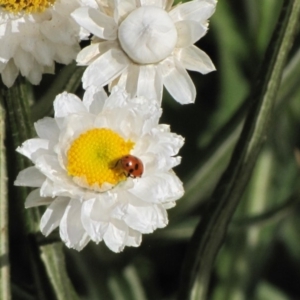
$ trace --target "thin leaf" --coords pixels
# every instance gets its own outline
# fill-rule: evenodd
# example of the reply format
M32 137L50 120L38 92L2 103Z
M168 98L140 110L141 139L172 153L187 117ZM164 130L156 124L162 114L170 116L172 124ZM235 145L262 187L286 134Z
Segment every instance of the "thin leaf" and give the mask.
M269 210L268 210L261 214L246 218L234 220L231 227L232 230L239 230L250 227L258 227L267 225L278 222L278 221L283 219L295 213L295 209L299 207L300 200L298 195L293 195L287 200L283 203Z
M251 46L249 37L245 33L246 24L241 26L235 16L236 12L232 8L228 1L219 1L217 7L215 14L212 17L210 23L210 30L216 34L216 39L219 62L218 60L217 70L220 80L218 90L220 90L218 94L218 109L214 112L210 118L209 127L213 131L232 115L241 102L249 92L249 83L244 75L245 71L242 67L241 61L246 59ZM206 133L200 135L200 141L205 142L206 136L208 134L206 129Z
M268 127L287 54L291 46L298 25L300 6L300 0L286 0L283 6L281 15L270 44L266 53L265 58L258 77L259 81L254 89L254 93L252 97L252 107L248 115L242 132L228 167L221 178L207 206L202 219L198 225L189 246L186 261L184 267L179 295L179 300L192 299L205 299L211 271L215 258L226 234L228 225L231 219L236 207L239 202L250 177L252 170L262 145L266 137Z
M274 232L278 225L277 223L268 224L272 226L262 226L258 221L257 226L240 227L241 230L235 231L231 231L227 238L223 247L218 256L216 266L216 272L221 284L214 292L214 296L211 300L244 299L252 299L256 291L256 286L267 260L266 255L270 250L273 244L274 236ZM274 168L274 156L271 151L265 149L259 157L250 182L242 202L239 206L236 214L240 220L248 216L263 214L264 210L271 204L270 190ZM235 298L238 294L240 298Z
M300 62L300 48L294 55L289 63L285 69L285 71L282 78L282 83L280 87L278 99L280 103L281 104L285 105L287 100L297 91L299 90L300 66L299 68Z

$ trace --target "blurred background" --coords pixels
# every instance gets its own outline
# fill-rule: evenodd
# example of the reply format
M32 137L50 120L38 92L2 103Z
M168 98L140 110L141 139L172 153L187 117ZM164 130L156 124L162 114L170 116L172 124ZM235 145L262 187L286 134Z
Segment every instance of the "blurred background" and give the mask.
M232 150L240 133L244 118L250 103L249 95L278 17L282 4L282 0L219 0L216 12L210 20L210 28L207 35L197 42L197 46L206 52L215 64L217 71L206 75L190 73L197 88L197 103L184 106L178 104L165 93L161 123L171 124L171 130L185 137L185 144L180 153L183 162L174 170L184 183L186 192L184 197L177 202L177 206L169 211L169 226L150 235L144 235L142 245L138 248L126 248L122 253L116 254L107 249L103 243L96 245L92 242L80 252L63 247L69 276L81 299L88 300L170 300L175 299L179 287L182 265L188 244L194 229L202 215L202 209L212 193L231 156ZM300 156L296 149L300 146L300 39L298 35L291 51L279 91L269 133L246 190L230 225L226 239L219 253L211 275L208 299L217 300L277 300L300 299L300 229L299 180ZM12 202L10 209L10 230L11 272L14 299L35 299L28 277L28 258L19 239L18 219ZM41 101L48 95L54 79L49 75L44 77L41 85L31 92ZM39 103L32 103L32 114L34 121L40 118ZM52 101L48 106L43 103L43 114L51 115ZM47 239L41 239L41 244L56 241L55 233ZM10 199L17 197L15 189L12 185L12 179L10 189ZM9 167L9 178L16 178L16 171ZM15 150L8 137L7 146L11 154ZM77 94L83 95L78 82L72 85L78 87ZM62 76L66 71L59 65L57 69ZM52 294L50 286L48 296Z

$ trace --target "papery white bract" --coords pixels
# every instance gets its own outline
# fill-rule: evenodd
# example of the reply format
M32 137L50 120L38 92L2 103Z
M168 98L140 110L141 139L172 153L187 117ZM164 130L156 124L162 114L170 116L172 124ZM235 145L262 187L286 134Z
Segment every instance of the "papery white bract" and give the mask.
M180 157L176 156L184 141L182 137L170 132L169 126L158 124L161 111L156 100L149 100L141 97L131 99L128 94L122 91L114 91L108 99L104 91L92 88L86 93L82 102L76 95L64 93L56 97L54 104L55 118L45 118L34 124L38 137L27 141L16 150L29 158L35 165L20 172L16 180L15 185L37 187L26 199L26 207L49 205L42 218L40 227L43 234L48 235L59 226L61 238L68 247L80 250L91 240L97 243L103 240L110 249L115 252L122 251L125 246L140 246L142 234L152 232L167 225L168 221L166 210L174 206L176 200L183 195L182 183L171 169L180 163ZM137 157L143 162L144 170L141 178L131 178L118 171L115 163L124 152Z
M79 26L69 15L72 11L80 6L79 0L54 0L42 1L47 7L38 6L34 7L33 1L21 1L3 0L0 5L0 71L3 83L8 87L11 87L19 73L24 76L33 84L39 84L44 73L54 73L55 62L65 64L69 64L76 56L80 50L79 41L88 37L88 33Z
M103 1L85 0L91 7L81 7L71 14L79 24L93 34L94 38L91 45L83 49L77 56L78 65L88 65L83 77L83 86L86 90L91 86L103 86L107 84L111 87L117 84L124 87L132 96L142 96L162 100L163 84L174 99L183 104L194 102L196 94L195 86L185 69L195 71L205 74L216 69L209 57L201 50L192 44L204 36L208 28L208 18L215 12L216 0L196 0L172 7L173 0L139 0Z

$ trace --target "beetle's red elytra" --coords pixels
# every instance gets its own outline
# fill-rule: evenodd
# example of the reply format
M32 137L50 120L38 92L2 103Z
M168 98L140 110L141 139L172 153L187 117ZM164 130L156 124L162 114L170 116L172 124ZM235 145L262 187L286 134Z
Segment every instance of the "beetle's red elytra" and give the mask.
M144 166L142 162L138 157L131 155L125 155L127 156L123 156L117 163L116 166L118 165L124 172L127 177L135 178L137 177L141 177L144 171Z

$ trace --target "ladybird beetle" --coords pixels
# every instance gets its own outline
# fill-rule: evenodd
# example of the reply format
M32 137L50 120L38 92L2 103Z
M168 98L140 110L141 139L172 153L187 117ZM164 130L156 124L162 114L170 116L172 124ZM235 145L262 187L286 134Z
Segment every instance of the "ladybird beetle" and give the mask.
M124 172L127 177L135 178L137 177L141 177L143 173L144 169L144 167L142 161L137 157L132 155L125 155L127 156L123 156L117 163Z

